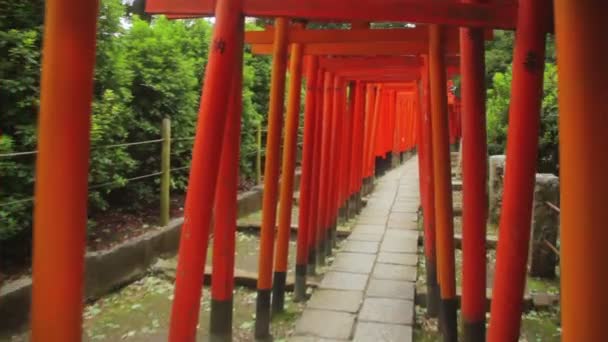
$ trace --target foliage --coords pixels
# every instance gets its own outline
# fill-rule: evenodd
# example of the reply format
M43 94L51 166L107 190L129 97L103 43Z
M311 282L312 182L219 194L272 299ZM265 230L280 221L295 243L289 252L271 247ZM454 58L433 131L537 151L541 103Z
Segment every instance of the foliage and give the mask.
M89 183L91 187L89 212L91 216L108 209L135 210L158 202L158 179L152 178L130 183L129 178L158 172L160 165L160 143L124 147L104 147L123 143L159 139L162 118L169 117L172 123L172 137L177 138L193 137L198 114L198 105L212 25L208 20L182 20L170 21L163 17L141 17L141 1L126 5L120 0L101 0L98 24L93 110L91 132L91 148ZM0 153L36 150L36 125L38 106L42 31L44 4L42 0L18 1L0 0L0 134ZM242 178L252 177L256 129L267 111L270 59L245 53L242 134L242 155L249 154L241 159ZM34 156L0 158L0 175L2 179L0 190L0 204L32 197ZM28 234L31 226L31 201L0 207L0 242L21 234ZM172 168L189 166L192 141L185 139L172 141ZM172 172L172 186L177 191L185 191L187 184L187 172ZM248 22L249 28L256 25Z
M538 172L559 173L558 152L558 118L557 95L557 67L551 63L545 64L542 106L540 117L538 155L537 168ZM505 73L495 73L493 79L493 87L487 90L487 116L488 138L488 150L490 154L505 154L508 125L508 116L511 87L512 72L510 66Z

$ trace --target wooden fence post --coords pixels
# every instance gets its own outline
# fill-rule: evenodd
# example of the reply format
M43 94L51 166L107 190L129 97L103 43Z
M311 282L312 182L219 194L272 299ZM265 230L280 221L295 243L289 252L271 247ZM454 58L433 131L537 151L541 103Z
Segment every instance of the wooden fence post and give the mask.
M160 222L161 226L165 226L169 223L170 217L170 190L171 178L170 171L171 167L170 162L171 138L171 122L169 118L164 118L162 122L161 131L162 142L161 155L161 173L160 196Z

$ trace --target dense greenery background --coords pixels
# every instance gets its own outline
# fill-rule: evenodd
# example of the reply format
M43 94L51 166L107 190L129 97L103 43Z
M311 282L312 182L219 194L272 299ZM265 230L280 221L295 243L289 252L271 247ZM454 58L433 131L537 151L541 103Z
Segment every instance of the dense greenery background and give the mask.
M158 202L158 178L126 184L126 178L158 172L160 167L160 144L113 148L103 148L99 146L160 138L161 119L168 116L172 121L172 137L177 138L192 137L194 133L203 74L212 24L207 20L170 21L163 17L141 19L119 0L102 0L98 26L92 129L92 145L89 184L93 185L115 182L90 192L90 212L94 214L112 207L133 210ZM0 153L35 150L39 88L40 52L44 6L42 0L16 1L0 0ZM242 178L252 178L257 128L267 112L270 59L266 57L254 57L245 53L244 99L241 170ZM30 197L33 191L34 155L0 159L0 204ZM0 241L8 239L23 231L28 232L31 225L31 202L26 202L0 208ZM179 140L172 143L172 167L188 166L192 140ZM175 172L172 176L172 187L178 191L186 189L187 172Z
M127 178L159 171L160 144L105 149L99 146L159 138L162 117L172 118L172 137L180 138L193 136L211 25L207 20L170 21L162 17L152 19L135 15L139 8L124 5L121 0L102 0L98 28L92 128L92 149L89 181L91 185L113 183L90 192L90 212L94 214L108 209L137 210L158 201L158 180L150 179L132 184L125 182ZM36 150L36 120L39 92L40 51L43 16L43 0L14 1L0 0L0 153ZM489 152L493 154L504 153L510 88L513 33L496 31L495 39L487 44L486 66L488 90L487 112ZM241 169L242 179L253 177L256 127L265 120L269 92L270 62L268 57L255 57L245 53L244 102ZM557 114L556 73L553 43L549 40L539 151L539 171L557 173ZM0 158L0 204L30 197L32 193L34 156L22 156L14 158ZM0 207L0 242L29 233L31 222L31 202ZM172 167L188 166L190 157L191 141L181 140L172 144ZM174 173L172 186L177 191L185 190L188 172ZM249 22L249 28L256 26Z

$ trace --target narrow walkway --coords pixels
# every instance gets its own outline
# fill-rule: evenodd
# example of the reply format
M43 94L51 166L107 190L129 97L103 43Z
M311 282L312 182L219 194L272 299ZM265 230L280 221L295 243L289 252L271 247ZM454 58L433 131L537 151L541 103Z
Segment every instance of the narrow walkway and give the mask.
M295 335L290 342L336 341L411 341L413 333L415 284L417 276L417 209L419 205L418 166L417 158L413 157L401 166L388 172L378 180L376 186L350 235L342 245L333 263L321 282L319 289L315 290L296 326Z

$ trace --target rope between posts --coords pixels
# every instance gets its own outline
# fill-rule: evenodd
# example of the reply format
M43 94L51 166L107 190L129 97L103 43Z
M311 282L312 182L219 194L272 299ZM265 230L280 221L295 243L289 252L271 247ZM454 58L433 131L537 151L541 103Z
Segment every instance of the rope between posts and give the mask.
M123 180L103 183L91 186L88 189L89 191L105 187L106 186L112 185L123 182L127 183L138 180L155 177L163 174L161 172L157 172L153 173L134 177ZM35 197L30 197L22 199L3 203L0 203L0 207L10 206L22 203L33 202ZM184 166L186 167L181 167L170 169L171 172L185 170L190 168L190 166Z

